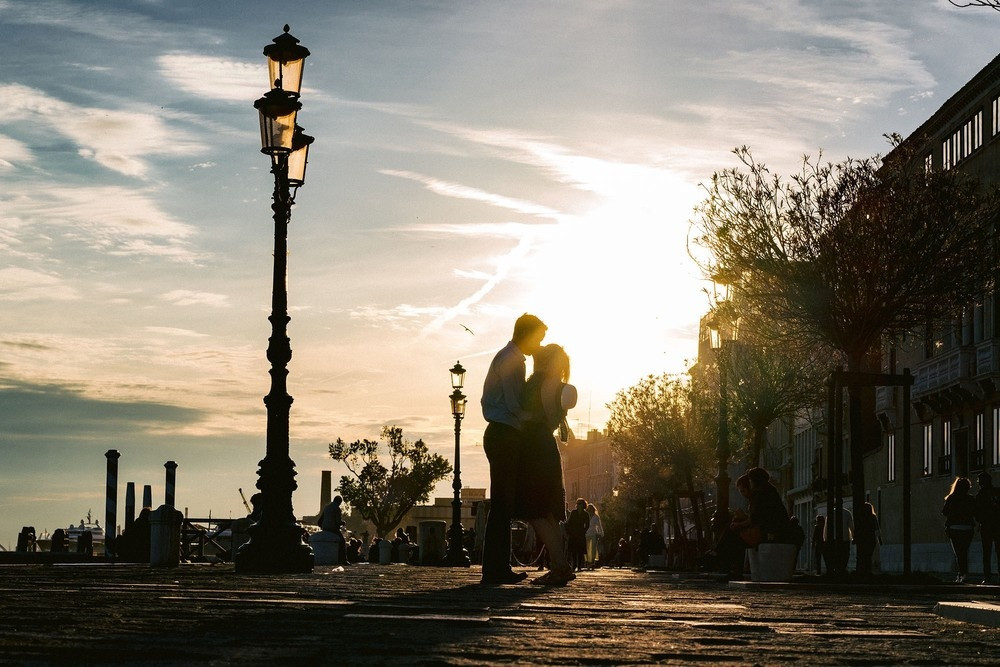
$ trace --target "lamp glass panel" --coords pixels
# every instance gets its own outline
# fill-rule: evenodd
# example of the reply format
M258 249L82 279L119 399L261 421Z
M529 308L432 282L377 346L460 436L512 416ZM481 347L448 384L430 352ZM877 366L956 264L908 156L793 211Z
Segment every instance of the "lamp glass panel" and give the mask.
M461 389L464 385L464 378L466 371L458 362L450 371L452 384L454 389Z
M303 185L305 181L305 174L308 158L309 143L292 151L289 156L288 161L288 180L290 185L295 187Z
M280 86L284 91L299 95L301 91L301 86L304 64L304 58L300 58L286 61L277 60L269 58L268 63L269 81L272 89L276 87L276 82L280 81Z
M709 329L709 340L711 349L716 350L721 349L722 343L722 338L721 331L718 326L711 326Z
M289 113L272 115L267 114L263 108L259 110L262 140L262 152L270 154L284 152L291 152L297 109L292 109Z

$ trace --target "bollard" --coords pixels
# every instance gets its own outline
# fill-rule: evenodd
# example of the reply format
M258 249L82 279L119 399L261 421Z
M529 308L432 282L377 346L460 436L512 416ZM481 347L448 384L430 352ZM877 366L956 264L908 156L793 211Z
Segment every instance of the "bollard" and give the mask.
M134 522L135 518L135 483L130 481L126 486L125 509L125 530L128 530Z
M118 462L121 453L113 449L106 452L107 464L106 507L104 548L105 556L112 557L114 553L114 541L117 522L117 496Z
M64 553L68 551L68 544L65 532L62 528L58 528L52 534L50 550L53 553Z
M314 564L318 566L321 565L336 565L342 562L341 555L344 548L343 537L339 533L324 530L310 535L309 543L313 550L314 554Z
M180 530L183 517L180 512L165 504L150 513L150 566L175 567L179 566L180 546Z
M390 564L392 561L392 546L391 541L387 539L383 539L379 544L379 564L386 565Z
M175 490L176 472L177 464L173 461L167 461L164 465L166 470L165 493L165 499L164 504L172 508L175 506Z

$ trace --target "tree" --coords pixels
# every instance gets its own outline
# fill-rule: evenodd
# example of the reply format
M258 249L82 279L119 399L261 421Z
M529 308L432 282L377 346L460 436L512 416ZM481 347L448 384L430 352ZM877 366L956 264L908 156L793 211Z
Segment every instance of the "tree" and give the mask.
M623 484L633 497L651 497L655 500L661 500L678 491L692 491L696 486L710 477L711 455L712 450L700 414L692 410L691 384L675 376L648 376L632 387L618 392L608 407L610 411L607 427L612 448L618 456L622 469Z
M395 426L384 426L379 441L357 440L349 444L340 438L329 446L330 457L345 464L351 475L342 475L338 490L346 502L374 525L378 536L385 537L416 504L427 501L436 483L452 472L451 464L440 455L430 453L422 439L412 443L403 439L402 429ZM387 442L391 466L387 469L378 457L382 439Z
M751 467L761 465L761 455L766 445L766 433L769 426L777 420L793 417L822 402L822 377L816 355L777 344L774 340L757 342L736 340L723 363L727 363L730 415L744 427L747 461Z
M835 165L804 157L802 171L787 180L773 174L744 147L734 151L742 166L715 173L706 189L708 195L695 211L695 242L708 253L700 261L706 276L737 276L738 307L765 314L780 325L780 336L795 343L834 350L850 371L877 370L882 341L920 330L929 323L945 321L993 287L997 269L996 248L997 195L954 169L928 172L907 146L898 146L888 158L848 159ZM861 390L849 390L849 412L853 498L856 508L864 502L862 406Z

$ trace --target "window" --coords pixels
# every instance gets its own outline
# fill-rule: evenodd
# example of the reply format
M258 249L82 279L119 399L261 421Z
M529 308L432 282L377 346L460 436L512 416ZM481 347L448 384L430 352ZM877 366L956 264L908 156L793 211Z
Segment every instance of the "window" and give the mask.
M973 445L974 449L972 459L972 470L982 470L985 466L985 435L984 431L985 423L985 413L976 413L974 422Z
M924 159L924 163L925 173L928 174L932 171L933 167L933 162L932 153L928 153Z
M993 407L993 420L992 425L993 429L992 436L992 464L995 466L1000 464L1000 407Z
M939 460L938 470L939 474L946 475L950 475L952 466L951 424L950 420L943 423L942 444L942 455Z
M887 463L888 473L888 481L890 482L895 481L895 434L887 434L887 449L888 459Z
M944 169L948 169L956 165L962 160L970 155L982 145L982 111L979 111L970 118L946 140L942 144L942 160ZM994 135L996 132L996 117L994 117ZM995 99L993 108L996 108L997 101Z
M923 475L928 476L932 474L933 448L933 424L925 424L923 428Z
M1000 96L999 98L994 99L992 105L992 131L993 135L1000 133Z

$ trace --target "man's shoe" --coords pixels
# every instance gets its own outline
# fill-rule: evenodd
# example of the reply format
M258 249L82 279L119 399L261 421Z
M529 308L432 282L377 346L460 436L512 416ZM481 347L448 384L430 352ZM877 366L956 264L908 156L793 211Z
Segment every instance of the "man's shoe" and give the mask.
M528 575L524 572L518 572L510 571L510 572L497 576L483 577L481 581L481 585L500 585L515 584L525 580Z

